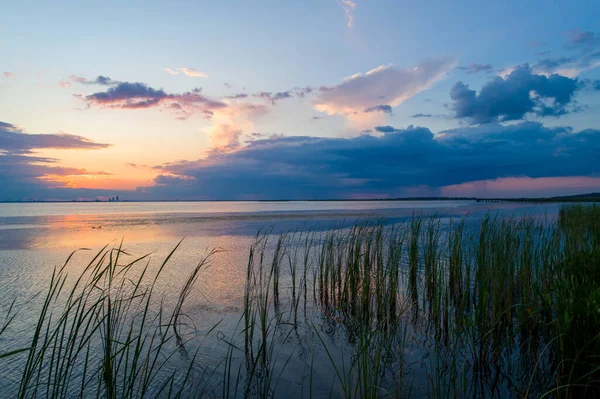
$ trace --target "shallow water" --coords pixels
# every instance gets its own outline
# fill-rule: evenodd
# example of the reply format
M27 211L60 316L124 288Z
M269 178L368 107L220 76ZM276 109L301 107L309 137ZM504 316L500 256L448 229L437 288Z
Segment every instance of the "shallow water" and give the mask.
M213 202L10 204L0 204L0 319L4 319L5 312L13 299L23 307L22 312L0 340L1 346L9 350L27 346L40 301L26 302L47 287L53 268L62 265L71 252L79 248L88 248L74 256L67 270L74 275L106 244L118 245L122 239L128 253L139 256L152 252L151 264L159 264L174 246L184 237L182 244L169 263L158 289L166 293L178 291L185 277L201 258L212 248L223 249L213 259L209 268L201 273L196 289L187 304L186 311L193 316L195 326L201 332L206 332L220 320L219 333L225 336L232 334L242 311L246 266L249 249L258 231L269 231L275 234L288 231L324 230L360 219L379 218L389 221L408 220L414 212L459 217L470 215L471 219L478 219L488 212L521 215L556 216L559 205L477 203L473 201L355 201L293 202ZM283 381L303 373L302 365L306 365L308 348L314 347L317 339L313 331L308 327L301 348L282 345L281 358L292 356L299 362L292 363ZM12 393L20 377L22 358L16 357L3 362L0 368L0 397ZM316 392L327 396L331 387L332 371L326 361L321 364L315 361L318 372L315 382ZM225 349L219 349L217 336L206 339L209 344L201 353L207 364L215 364L222 360ZM344 331L336 331L325 323L321 327L332 344L344 347Z

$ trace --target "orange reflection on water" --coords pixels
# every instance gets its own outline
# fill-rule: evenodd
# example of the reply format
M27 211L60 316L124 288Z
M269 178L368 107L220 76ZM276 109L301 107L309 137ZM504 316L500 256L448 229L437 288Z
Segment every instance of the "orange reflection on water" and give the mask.
M159 241L170 235L166 226L146 225L121 225L122 219L115 221L101 215L75 215L58 215L41 218L40 222L30 226L24 233L29 237L27 247L36 248L66 247L75 249L85 247L93 248L123 239L129 243L150 242Z

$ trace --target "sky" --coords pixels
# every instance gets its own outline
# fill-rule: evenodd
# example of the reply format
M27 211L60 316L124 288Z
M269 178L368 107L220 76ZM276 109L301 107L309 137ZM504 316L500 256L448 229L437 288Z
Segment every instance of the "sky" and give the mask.
M3 17L0 26L0 200L104 200L117 195L123 200L212 200L355 199L431 196L532 197L600 192L600 6L596 0L553 1L341 0L269 1L59 1L0 1Z

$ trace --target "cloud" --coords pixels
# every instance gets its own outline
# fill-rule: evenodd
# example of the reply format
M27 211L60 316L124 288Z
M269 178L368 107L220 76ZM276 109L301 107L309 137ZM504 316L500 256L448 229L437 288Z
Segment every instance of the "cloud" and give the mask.
M527 45L528 48L532 48L533 49L537 48L544 47L547 45L547 42L542 41L532 40Z
M42 198L57 198L54 194L50 195L48 190L69 186L74 176L93 178L95 176L105 176L109 174L102 171L90 171L86 169L60 166L57 159L33 155L33 150L51 148L69 150L89 150L107 148L110 144L98 143L81 136L63 133L53 134L27 134L18 126L4 122L0 122L0 200L11 199L15 200L23 197ZM69 198L73 198L74 191Z
M231 95L225 97L225 98L230 99L238 99L247 98L248 96L248 94L244 93L239 93Z
M593 32L574 29L567 33L567 39L564 43L564 47L573 51L568 55L564 55L557 57L551 57L543 59L533 65L534 71L539 74L549 75L554 73L573 78L584 72L600 66L600 35Z
M384 133L391 133L396 131L396 128L388 125L386 126L376 126L375 129L377 132Z
M73 75L69 75L68 79L73 82L81 84L92 85L113 86L117 85L122 82L113 80L108 77L100 75L95 78L96 79L90 80L83 77L71 74Z
M356 3L350 0L340 0L340 3L345 14L347 19L347 27L350 28L353 26L354 20L353 14L354 10L356 7Z
M466 72L471 74L474 73L482 72L491 73L493 70L493 66L489 64L472 63L467 66L463 66L457 67L457 69L466 71Z
M582 176L569 176L567 177L542 177L538 178L518 177L501 178L489 180L477 181L448 186L443 188L440 192L443 196L496 197L546 197L570 195L583 193L596 192L600 189L600 177Z
M171 185L175 184L175 185L188 183L195 180L196 179L190 176L185 176L175 175L169 174L171 175L158 175L154 180L154 182L158 184Z
M575 78L583 72L593 69L600 66L600 50L583 53L579 53L576 55L542 59L533 65L533 69L536 73L545 75L556 74L566 76L571 78Z
M212 144L211 152L227 152L237 150L242 144L241 139L245 132L252 131L256 120L267 114L268 110L266 106L261 104L241 103L230 103L227 107L216 110L212 118L213 125L208 130L208 136Z
M468 119L472 123L487 123L495 121L507 121L523 119L527 113L537 116L558 116L566 114L573 109L568 107L573 105L573 96L580 87L578 80L555 74L548 76L535 74L527 64L517 67L504 78L497 76L488 81L478 93L459 81L451 89L452 108L456 117Z
M382 112L387 114L391 114L392 112L392 107L389 105L378 105L365 109L363 112L367 113L372 112Z
M292 97L292 95L290 91L287 91L283 92L278 92L274 94L270 92L259 92L252 95L255 97L265 99L273 105L275 105L277 101L285 99L288 99Z
M13 77L13 73L9 72L3 72L3 74L6 78L10 78Z
M182 73L190 77L195 77L208 78L208 75L206 73L196 70L192 68L185 67L182 67L174 69L168 68L162 68L162 70L172 75L178 75Z
M162 68L162 70L172 75L178 75L180 72L176 70L169 68Z
M418 113L411 115L411 118L429 118L433 116L432 114Z
M12 124L0 121L0 151L7 153L28 153L35 149L49 148L62 149L98 149L110 147L112 145L108 144L95 142L84 137L65 133L47 134L27 134L20 128Z
M301 88L299 87L294 88L294 90L295 94L299 97L304 97L314 92L316 89L312 87L309 86Z
M380 136L363 135L353 138L330 138L299 136L281 137L253 141L233 152L209 154L206 158L191 162L181 162L163 168L164 175L187 176L185 180L179 179L175 185L162 180L159 186L146 188L154 197L175 196L181 198L206 197L216 199L234 199L250 196L262 199L293 198L317 199L357 197L365 193L380 195L399 196L421 190L441 192L443 188L471 182L510 178L565 178L569 176L597 176L600 172L597 155L600 150L600 130L591 129L575 132L569 127L550 128L536 122L522 122L512 125L490 124L444 131L436 136L427 128L410 126L405 129L395 129L390 126L380 126L375 130L385 133Z
M201 89L195 89L189 92L178 94L171 94L167 93L162 89L155 89L143 83L137 82L119 82L118 84L111 86L105 91L101 92L97 92L81 98L90 106L95 106L105 108L130 109L142 109L162 106L176 113L180 118L185 119L195 113L200 113L210 118L216 110L226 108L227 104L221 101L213 100L201 94Z
M208 75L205 73L200 71L194 70L196 69L183 67L178 69L178 70L182 72L186 75L192 77L197 77L208 78Z
M438 80L443 78L453 67L455 63L454 58L439 58L422 62L413 68L403 69L398 69L392 66L381 66L371 70L364 74L356 74L337 85L319 88L319 93L314 101L315 107L318 111L326 112L330 115L337 114L350 116L364 114L364 110L377 106L383 103L394 108L416 94L428 89Z
M565 47L572 49L589 49L598 48L600 45L600 35L596 33L589 31L581 31L577 29L573 29L567 33L568 37L567 41L565 43Z

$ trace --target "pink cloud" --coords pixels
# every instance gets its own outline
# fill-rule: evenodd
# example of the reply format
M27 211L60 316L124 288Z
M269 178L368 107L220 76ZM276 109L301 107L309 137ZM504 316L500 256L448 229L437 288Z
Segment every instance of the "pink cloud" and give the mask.
M213 125L208 131L208 135L212 145L213 151L218 151L222 152L233 151L239 148L242 144L240 139L245 132L253 131L255 121L269 112L265 105L259 105L248 103L232 103L226 108L219 109L215 112L212 118Z
M143 109L161 106L177 114L178 119L186 119L193 114L199 113L210 119L216 110L229 107L226 103L208 98L201 93L201 89L197 89L179 94L168 93L161 89L155 89L143 83L135 82L116 82L109 87L106 91L97 92L81 98L85 100L89 106L95 106L103 108L132 109Z
M168 68L162 68L162 70L172 75L178 75L181 73L185 74L187 76L191 77L195 77L208 78L208 75L206 73L196 70L192 68L185 67L182 67L174 69Z
M600 177L580 176L574 176L572 177L543 177L539 178L521 177L515 177L501 178L490 180L468 182L460 184L447 186L441 188L441 195L446 196L492 197L540 197L566 195L571 195L589 192L600 191Z
M424 61L412 68L400 69L390 66L380 66L365 73L357 73L345 79L342 83L332 86L319 88L319 94L314 101L315 108L330 115L338 114L346 116L352 120L359 122L366 119L366 123L358 123L358 125L367 125L381 119L383 113L366 112L376 107L384 107L388 108L395 107L417 94L428 89L437 81L445 77L447 72L455 66L455 59L447 57Z
M88 82L89 81L85 78L75 75L70 75L69 78L70 79L75 82L84 84Z
M9 72L4 72L3 75L7 78L9 78L13 77L13 73Z

